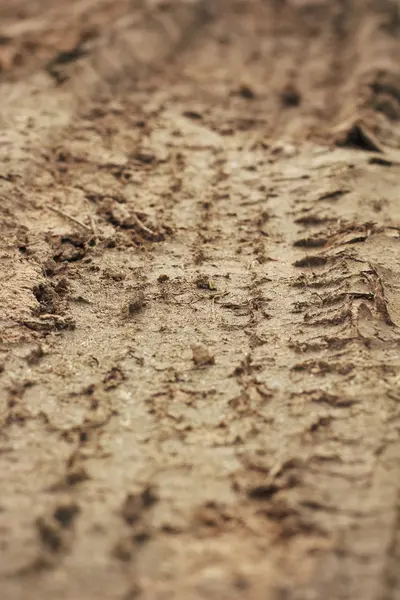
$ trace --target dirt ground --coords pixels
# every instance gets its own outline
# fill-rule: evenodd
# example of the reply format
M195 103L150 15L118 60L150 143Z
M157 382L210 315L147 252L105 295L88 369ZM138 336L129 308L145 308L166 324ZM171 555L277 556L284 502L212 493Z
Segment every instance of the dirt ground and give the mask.
M14 0L0 5L0 586L1 600L396 600L400 599L400 4L395 0L76 0L65 2Z

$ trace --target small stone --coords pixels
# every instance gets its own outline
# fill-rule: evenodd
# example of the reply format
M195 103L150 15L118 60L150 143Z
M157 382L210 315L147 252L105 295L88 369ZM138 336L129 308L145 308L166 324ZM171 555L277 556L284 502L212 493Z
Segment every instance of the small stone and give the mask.
M202 344L195 343L191 346L192 352L192 358L195 365L200 367L214 364L215 360L214 356L208 348Z

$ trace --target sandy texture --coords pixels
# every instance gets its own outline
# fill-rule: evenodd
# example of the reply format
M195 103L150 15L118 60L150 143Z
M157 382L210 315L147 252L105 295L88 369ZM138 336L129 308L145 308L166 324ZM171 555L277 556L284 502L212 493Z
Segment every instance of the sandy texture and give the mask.
M18 0L0 7L0 342L0 584L2 600L346 600L398 600L400 596L400 15L398 3L390 0L277 0L183 1L76 0L66 3Z

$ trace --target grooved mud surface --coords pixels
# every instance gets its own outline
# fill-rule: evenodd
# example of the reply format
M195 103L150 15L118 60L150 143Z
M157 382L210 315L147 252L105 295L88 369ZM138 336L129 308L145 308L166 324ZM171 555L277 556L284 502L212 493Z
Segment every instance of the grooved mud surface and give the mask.
M0 342L0 593L2 600L238 600L400 600L400 11L398 2L387 0L279 0L183 1L76 0L66 3L20 0L0 6Z

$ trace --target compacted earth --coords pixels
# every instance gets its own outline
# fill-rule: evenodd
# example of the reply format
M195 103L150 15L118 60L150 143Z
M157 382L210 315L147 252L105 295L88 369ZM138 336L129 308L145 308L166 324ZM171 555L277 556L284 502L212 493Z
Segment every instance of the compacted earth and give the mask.
M400 591L400 4L395 0L77 0L64 2L17 0L0 5L0 595L3 600L346 600L399 600Z

